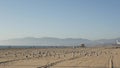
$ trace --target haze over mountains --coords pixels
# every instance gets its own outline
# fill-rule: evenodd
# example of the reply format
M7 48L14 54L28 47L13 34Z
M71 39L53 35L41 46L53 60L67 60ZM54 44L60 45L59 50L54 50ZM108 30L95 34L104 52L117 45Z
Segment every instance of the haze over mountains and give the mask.
M66 38L62 39L58 38L50 37L37 38L33 37L28 37L24 38L19 38L6 40L0 41L0 45L32 45L47 46L70 46L77 45L75 46L82 44L83 43L88 46L103 45L112 44L116 44L116 40L120 40L120 38L110 39L102 39L93 41L91 40L80 38Z

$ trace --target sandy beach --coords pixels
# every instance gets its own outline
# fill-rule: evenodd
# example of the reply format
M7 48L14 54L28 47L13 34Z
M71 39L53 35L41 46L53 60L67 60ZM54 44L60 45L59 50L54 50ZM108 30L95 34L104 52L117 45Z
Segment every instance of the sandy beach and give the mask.
M100 47L92 47L94 48L90 47L92 48L25 48L27 49L23 48L6 49L0 49L0 68L118 68L120 67L120 63L119 59L120 55L120 50L119 48L115 48L109 47L110 48Z

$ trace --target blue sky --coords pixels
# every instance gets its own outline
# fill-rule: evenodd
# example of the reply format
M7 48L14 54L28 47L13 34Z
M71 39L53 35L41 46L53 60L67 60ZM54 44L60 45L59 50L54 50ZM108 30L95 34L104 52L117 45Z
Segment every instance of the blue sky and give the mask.
M115 38L120 37L120 0L0 0L0 40L15 38L30 37L49 37L68 38L84 38L93 40L100 39L104 39Z

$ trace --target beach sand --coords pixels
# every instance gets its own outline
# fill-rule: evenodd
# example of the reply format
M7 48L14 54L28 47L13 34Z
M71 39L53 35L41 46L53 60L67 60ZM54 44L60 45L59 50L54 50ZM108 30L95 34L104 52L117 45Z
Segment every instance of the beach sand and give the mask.
M91 47L89 48L25 48L27 49L23 48L7 49L0 49L0 68L120 68L120 58L119 60L120 54L120 50L119 48L115 48L109 47L110 48L104 47Z

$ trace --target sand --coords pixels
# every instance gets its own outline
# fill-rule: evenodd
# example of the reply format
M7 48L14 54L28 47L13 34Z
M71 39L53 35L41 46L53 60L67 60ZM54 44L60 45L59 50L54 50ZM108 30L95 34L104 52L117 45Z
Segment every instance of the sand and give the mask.
M110 48L106 47L93 47L89 48L30 48L24 49L26 48L7 49L0 49L0 68L120 68L120 59L119 61L120 53L120 49L118 48L108 47Z

